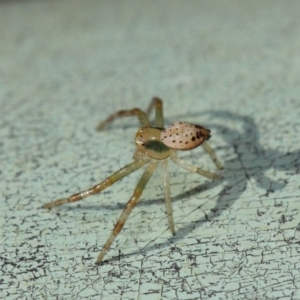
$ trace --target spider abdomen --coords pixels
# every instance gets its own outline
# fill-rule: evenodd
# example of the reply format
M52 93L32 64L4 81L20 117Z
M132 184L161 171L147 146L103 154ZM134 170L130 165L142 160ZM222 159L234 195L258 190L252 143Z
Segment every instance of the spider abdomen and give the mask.
M210 138L210 130L198 125L182 122L175 122L169 127L163 130L160 137L162 142L168 147L175 150L189 150L197 147Z

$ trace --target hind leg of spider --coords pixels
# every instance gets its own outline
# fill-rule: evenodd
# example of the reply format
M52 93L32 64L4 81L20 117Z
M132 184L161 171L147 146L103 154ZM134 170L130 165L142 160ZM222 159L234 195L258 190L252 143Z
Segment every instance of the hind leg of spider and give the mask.
M150 159L144 158L140 158L140 159L133 162L125 166L110 176L100 183L89 189L78 193L74 194L67 198L59 199L55 201L47 203L42 206L42 208L50 208L64 204L81 200L87 197L100 192L114 183L119 180L140 168L150 161Z
M209 145L207 142L204 142L202 145L205 150L210 156L213 161L217 167L219 169L223 169L223 165L219 162L214 151Z
M112 122L117 118L122 117L137 116L137 117L139 120L141 127L151 127L147 114L140 109L136 108L134 108L130 110L121 110L111 115L106 119L104 121L100 122L96 128L96 130L102 130L107 124Z
M171 199L170 190L169 172L168 165L168 158L163 160L162 161L162 169L163 183L165 199L166 209L169 226L171 231L174 236L175 234L175 228L173 218L173 212Z
M180 159L179 158L175 152L173 151L169 156L172 161L180 167L194 173L196 173L200 175L210 179L217 180L222 178L223 177L217 174L207 171L203 170L193 165L191 165Z
M155 160L153 160L148 166L139 181L136 187L132 196L128 202L120 217L119 217L118 221L115 226L112 233L103 247L97 259L97 264L99 264L103 259L103 258L110 247L112 243L123 227L129 216L132 210L138 202L143 191L145 187L149 181L157 167L160 162L161 161Z
M155 107L155 126L161 128L165 127L164 126L163 106L163 102L160 98L154 97L151 101L146 111L146 112L148 116L150 115L154 107Z

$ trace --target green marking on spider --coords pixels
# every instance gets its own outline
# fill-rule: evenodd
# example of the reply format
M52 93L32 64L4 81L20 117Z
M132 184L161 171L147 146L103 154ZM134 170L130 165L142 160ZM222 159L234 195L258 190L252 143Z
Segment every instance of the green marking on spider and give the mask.
M149 150L152 150L156 152L162 153L163 152L169 151L169 149L166 145L159 141L155 141L156 140L152 141L147 141L144 145L145 148Z

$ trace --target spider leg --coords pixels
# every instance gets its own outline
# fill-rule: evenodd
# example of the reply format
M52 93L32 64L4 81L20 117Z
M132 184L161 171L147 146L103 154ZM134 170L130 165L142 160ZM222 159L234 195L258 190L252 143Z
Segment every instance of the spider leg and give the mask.
M55 201L47 203L42 206L42 208L50 208L71 202L73 202L81 200L91 195L96 194L100 192L114 183L119 180L140 168L150 161L150 159L144 158L145 159L140 159L133 162L125 166L119 170L117 171L100 183L91 188L72 195L70 197L62 199L59 199Z
M96 130L102 130L108 123L112 122L117 118L122 117L133 116L137 116L137 117L139 120L141 127L151 127L147 114L140 109L136 108L134 108L130 110L121 110L111 115L105 120L99 123L97 127L96 126Z
M211 179L219 179L223 178L221 176L211 172L203 170L193 165L191 165L180 159L179 158L175 152L173 151L169 156L172 161L180 167L187 170L191 172L193 172L208 178Z
M175 234L175 230L173 218L173 212L171 200L170 189L169 173L168 164L168 158L163 160L162 161L162 170L163 182L165 199L166 209L168 220L169 226L171 231L174 236Z
M118 220L118 221L115 226L112 233L103 247L97 259L97 263L100 263L108 250L110 246L123 227L128 218L130 213L137 203L145 187L149 181L157 167L160 162L159 160L152 160L152 161L148 166L139 181L135 189L133 194L127 204Z
M223 169L223 166L218 160L213 149L211 148L207 142L204 142L202 145L205 150L210 156L213 161L217 167L219 169Z
M147 115L149 116L151 113L155 105L155 126L161 128L165 127L164 126L163 106L163 103L161 99L156 97L153 97L146 111Z

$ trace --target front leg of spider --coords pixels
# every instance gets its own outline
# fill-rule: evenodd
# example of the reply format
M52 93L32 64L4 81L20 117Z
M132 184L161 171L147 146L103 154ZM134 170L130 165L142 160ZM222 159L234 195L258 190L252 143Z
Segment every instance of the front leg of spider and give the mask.
M97 130L103 129L109 123L120 117L134 116L138 118L141 127L137 132L135 137L136 149L133 162L120 169L103 181L93 187L65 198L48 203L42 206L44 208L50 208L64 204L81 200L89 196L99 193L119 180L139 169L147 165L147 166L136 187L132 195L115 225L111 234L102 249L97 259L97 264L101 263L105 255L116 237L120 232L127 220L131 212L139 200L144 189L159 165L161 164L167 217L171 232L175 235L175 228L173 218L173 212L171 198L169 177L168 162L169 158L180 167L208 178L213 179L221 179L219 175L201 169L195 166L189 164L178 158L176 151L186 150L190 150L202 145L217 167L221 170L222 166L218 160L214 152L206 142L210 137L210 130L198 125L181 122L176 122L164 130L163 104L162 100L158 98L153 98L146 112L136 108L129 110L122 110L110 116L98 125ZM155 122L154 126L151 125L148 117L155 107Z

